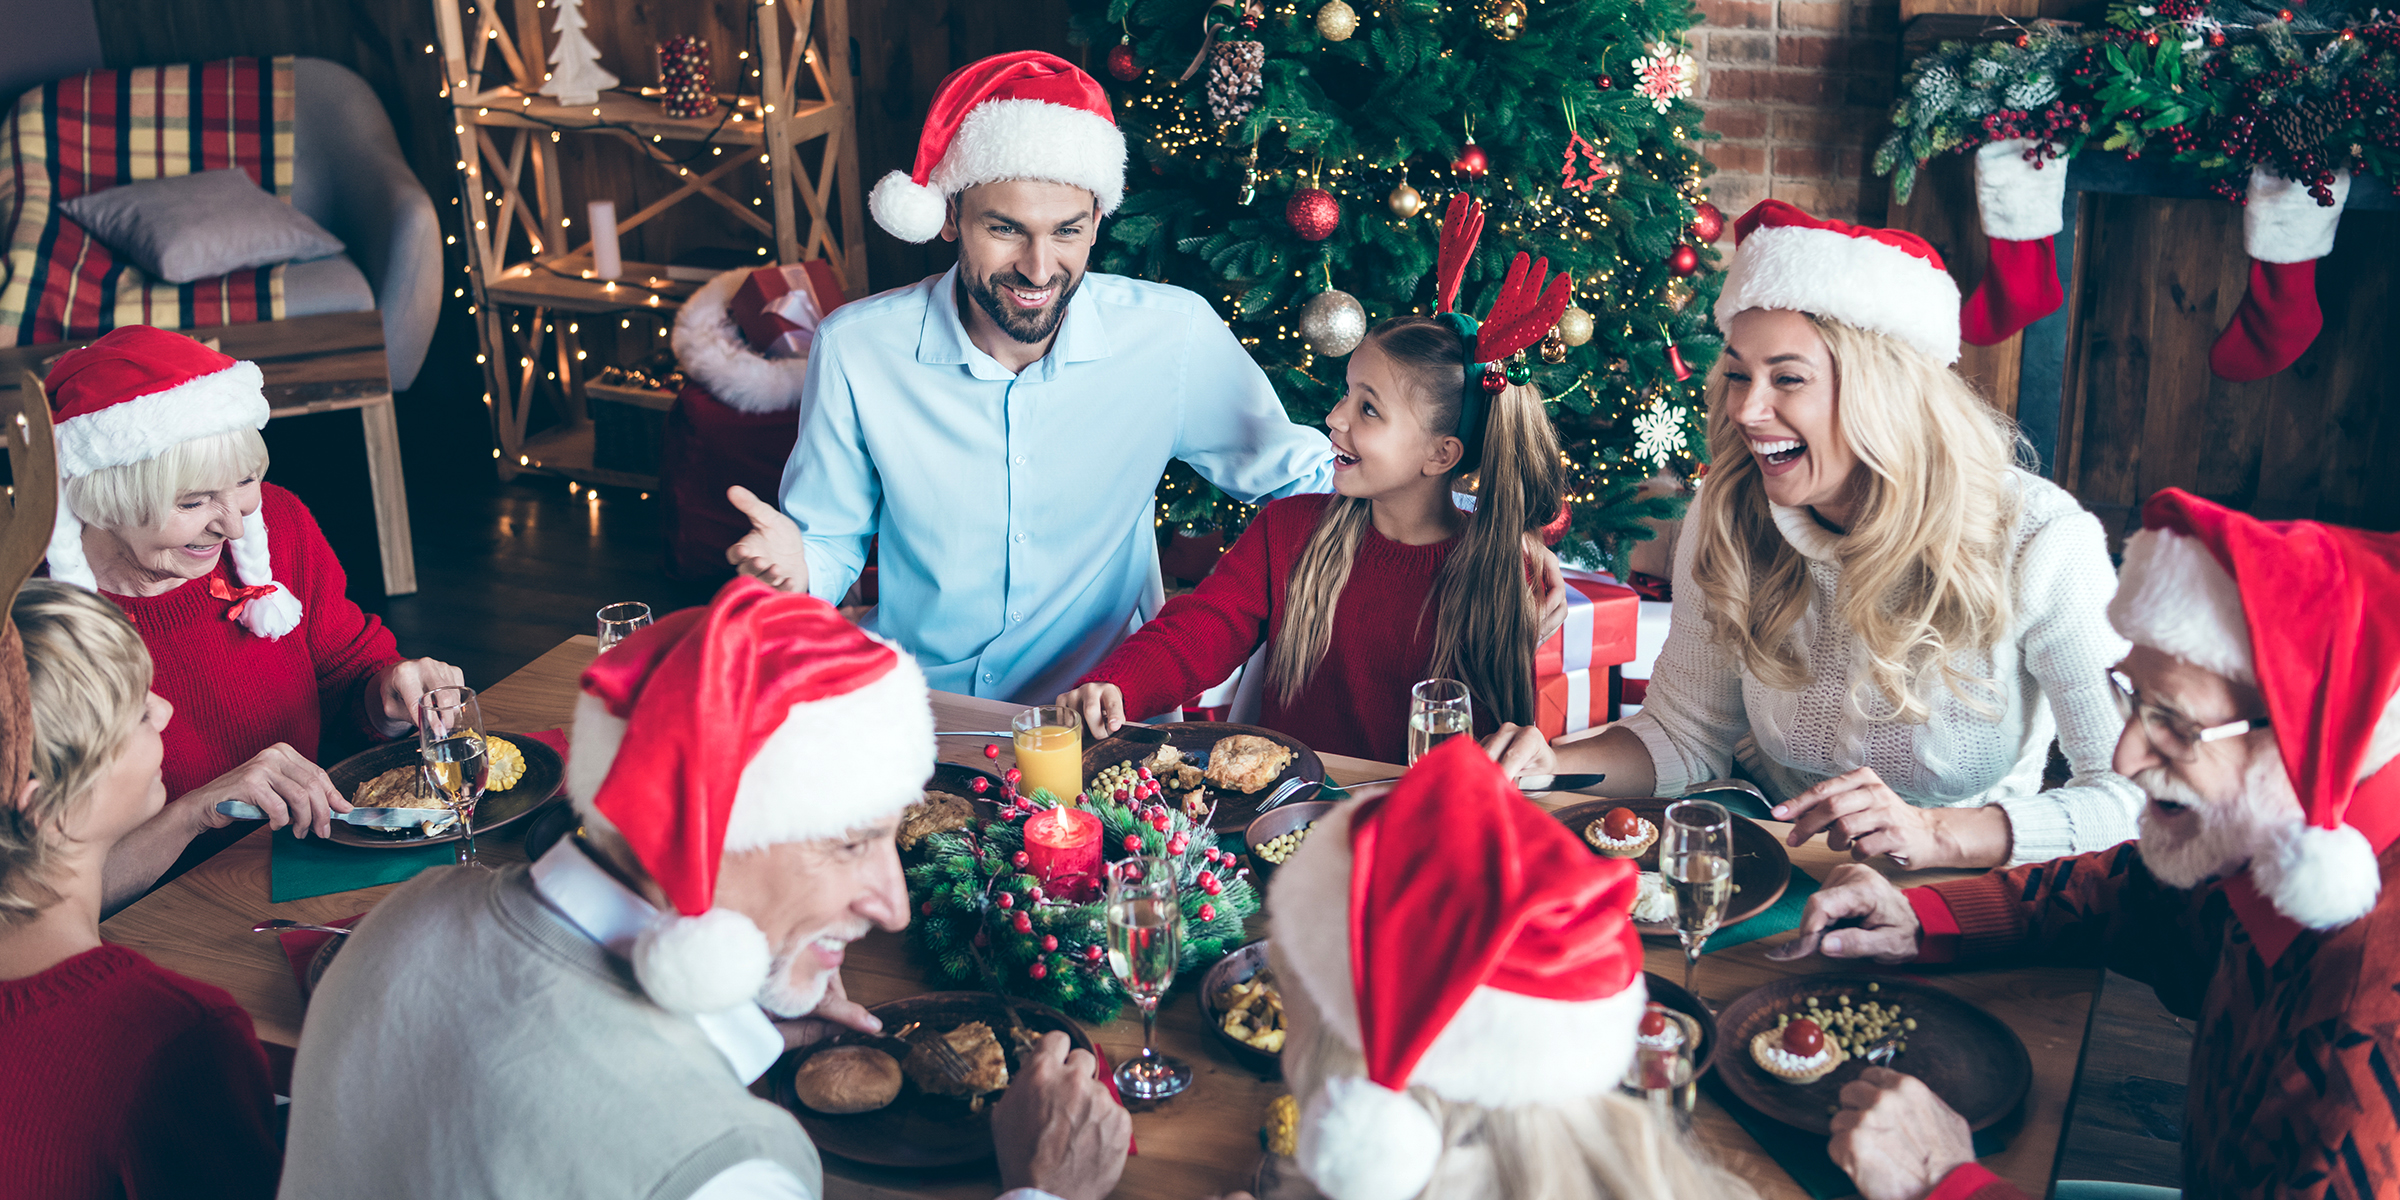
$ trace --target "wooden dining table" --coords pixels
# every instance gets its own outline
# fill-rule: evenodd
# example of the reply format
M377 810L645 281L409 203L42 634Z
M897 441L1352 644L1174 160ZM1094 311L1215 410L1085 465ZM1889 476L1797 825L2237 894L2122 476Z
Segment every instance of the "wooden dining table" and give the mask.
M140 950L165 967L226 989L250 1012L261 1040L293 1047L301 1034L305 1002L276 938L249 932L254 923L273 916L320 924L365 912L397 883L273 904L269 897L270 833L263 828L117 914L102 926L105 939ZM1170 995L1157 1018L1157 1046L1195 1068L1190 1091L1167 1102L1134 1106L1136 1153L1115 1195L1133 1200L1189 1200L1250 1187L1262 1157L1259 1129L1282 1086L1243 1067L1207 1028L1196 996L1187 987ZM2099 981L2097 969L2016 965L2001 968L1933 971L1929 981L1983 1007L2014 1030L2031 1054L2032 1083L2005 1147L1983 1163L2034 1197L2048 1194ZM489 727L534 732L570 726L580 672L597 652L593 637L572 638L480 694ZM829 1200L899 1197L990 1200L999 1182L989 1166L928 1176L827 1159ZM843 972L850 997L870 1006L931 991L921 956L906 934L879 931L850 947ZM1693 1135L1708 1154L1772 1199L1807 1195L1704 1088L1691 1115ZM1790 935L1777 935L1709 953L1700 962L1696 991L1715 1009L1764 984L1798 975L1851 969L1819 958L1788 964L1768 960L1765 951ZM931 700L938 729L1003 729L1018 705L937 692ZM940 758L981 767L1007 764L1005 739L941 738ZM1136 1053L1141 1045L1142 1026L1130 1005L1116 1021L1087 1031L1114 1058ZM1344 783L1398 775L1396 765L1321 753L1327 776ZM1848 858L1815 841L1790 851L1795 868L1820 879ZM505 830L478 839L482 859L496 866L524 860L520 833ZM1647 946L1648 969L1680 980L1683 952L1669 942ZM1960 876L1961 872L1901 871L1877 864L1904 886ZM1562 793L1535 799L1554 809L1589 797ZM982 755L987 740L999 741L1003 761L993 765ZM1781 835L1789 825L1761 822Z

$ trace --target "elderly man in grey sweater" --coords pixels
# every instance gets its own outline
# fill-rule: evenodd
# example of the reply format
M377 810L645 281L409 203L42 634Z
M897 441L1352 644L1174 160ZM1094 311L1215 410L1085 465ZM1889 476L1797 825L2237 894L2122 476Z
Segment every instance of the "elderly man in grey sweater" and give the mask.
M567 781L585 828L528 866L429 870L376 906L324 976L302 1033L282 1198L577 1196L581 1200L812 1200L825 1194L818 1154L791 1115L745 1090L785 1051L844 1027L876 1031L877 1019L843 995L838 974L845 944L875 928L902 929L908 908L893 838L901 809L918 796L933 753L926 683L912 659L846 623L828 604L745 579L728 585L709 608L678 612L602 655L584 675ZM1131 1121L1096 1079L1093 1059L1053 1033L1030 1055L992 1116L1006 1200L1099 1200L1116 1186L1127 1150Z

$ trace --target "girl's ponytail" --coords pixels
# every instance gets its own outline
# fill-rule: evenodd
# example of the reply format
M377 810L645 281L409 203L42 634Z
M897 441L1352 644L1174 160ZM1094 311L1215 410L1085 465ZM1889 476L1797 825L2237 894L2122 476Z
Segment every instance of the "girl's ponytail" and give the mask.
M1525 536L1554 521L1564 502L1564 473L1557 436L1537 390L1530 385L1512 385L1489 397L1483 433L1474 516L1446 561L1436 584L1439 617L1430 669L1433 675L1467 682L1478 706L1499 721L1531 725L1536 715L1532 657L1539 631L1540 601L1527 578Z

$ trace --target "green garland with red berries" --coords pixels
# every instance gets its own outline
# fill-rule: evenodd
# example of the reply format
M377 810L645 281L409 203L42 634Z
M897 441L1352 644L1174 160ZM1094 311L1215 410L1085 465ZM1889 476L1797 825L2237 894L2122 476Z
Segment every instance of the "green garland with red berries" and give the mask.
M979 990L991 987L1053 1006L1086 1023L1104 1023L1114 1018L1128 997L1107 963L1104 905L1099 899L1051 894L1026 868L1024 821L1062 803L1047 790L1017 793L1018 771L1011 767L999 799L1000 815L921 839L907 854L906 880L915 915L912 928L942 986ZM1244 942L1244 919L1258 911L1261 898L1235 852L1221 849L1205 818L1195 822L1173 805L1160 803L1160 791L1144 770L1134 793L1100 799L1078 796L1069 805L1093 812L1101 820L1103 861L1114 863L1136 854L1171 863L1178 886L1182 917L1181 972L1204 969Z

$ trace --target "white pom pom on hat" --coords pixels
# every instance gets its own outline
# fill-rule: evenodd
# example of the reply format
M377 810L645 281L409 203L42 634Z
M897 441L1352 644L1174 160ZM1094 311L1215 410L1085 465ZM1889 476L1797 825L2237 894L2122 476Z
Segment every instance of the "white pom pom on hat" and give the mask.
M875 184L869 195L870 211L879 226L901 240L912 243L925 243L941 233L947 215L945 196L930 186L913 182L905 172L891 171Z
M910 173L892 172L876 183L869 196L870 211L879 225L901 240L919 244L939 235L946 217L946 199L972 186L1007 180L1035 180L1060 183L1090 191L1103 215L1114 212L1124 197L1125 141L1112 116L1106 92L1094 78L1062 59L1036 50L995 55L960 68L944 80L933 97Z
M765 935L750 918L732 909L714 908L694 918L665 913L638 937L631 958L637 979L653 1001L669 1011L698 1014L722 1011L754 998L767 982L774 955Z
M1336 1076L1312 1099L1300 1122L1296 1160L1303 1172L1330 1200L1411 1200L1430 1183L1444 1147L1442 1129L1432 1113L1416 1100L1359 1076Z

